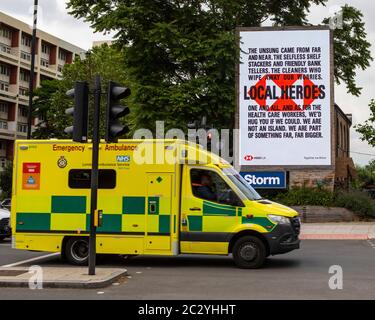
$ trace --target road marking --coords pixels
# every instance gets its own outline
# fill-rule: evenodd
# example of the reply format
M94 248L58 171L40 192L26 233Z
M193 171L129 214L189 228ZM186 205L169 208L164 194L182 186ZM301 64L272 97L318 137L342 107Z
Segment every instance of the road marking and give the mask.
M31 262L36 262L34 261L43 260L52 257L60 255L60 254L58 251L57 253L53 253L41 256L40 256L25 260L10 264L6 265L2 265L1 267L13 267L17 266Z

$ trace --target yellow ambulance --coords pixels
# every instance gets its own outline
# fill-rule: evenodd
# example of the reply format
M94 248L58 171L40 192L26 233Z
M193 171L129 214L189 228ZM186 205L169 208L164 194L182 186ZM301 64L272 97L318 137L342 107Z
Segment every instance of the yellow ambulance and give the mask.
M98 209L102 210L102 223L97 229L97 254L153 255L205 254L227 255L232 253L236 265L242 268L258 268L262 266L267 256L284 253L299 248L300 223L297 212L287 207L262 198L226 161L196 145L182 140L121 140L114 144L101 143L99 154L99 174ZM74 143L70 140L18 140L15 144L11 218L13 234L13 247L19 249L58 252L71 263L79 265L88 264L88 239L90 219L91 144Z

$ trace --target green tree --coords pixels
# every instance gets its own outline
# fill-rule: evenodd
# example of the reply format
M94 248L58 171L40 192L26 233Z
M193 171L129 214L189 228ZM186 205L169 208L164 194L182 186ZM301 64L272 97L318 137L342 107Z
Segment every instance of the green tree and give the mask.
M187 123L206 115L211 123L216 127L233 128L235 107L235 67L238 60L238 51L235 30L236 26L259 26L268 19L275 25L308 25L307 15L311 5L324 5L327 0L241 0L237 1L219 0L126 0L119 1L109 0L69 0L68 5L71 14L77 18L84 18L97 32L115 31L116 44L122 51L125 57L125 67L132 81L135 127L153 128L155 120L166 120L166 127L185 127ZM361 13L352 7L343 6L344 24L343 30L334 30L335 48L335 79L345 83L350 93L358 96L360 89L355 86L354 78L357 67L366 68L371 58Z
M375 122L375 100L373 99L372 99L369 104L370 110L370 115L369 119L364 122L364 124L357 124L355 127L356 131L360 134L360 140L365 141L370 145L374 147L375 145L375 130L374 126Z
M70 138L64 132L64 128L72 124L72 117L65 114L65 110L73 105L73 101L66 96L66 91L74 87L74 81L88 81L91 88L93 87L94 79L96 74L101 74L103 89L105 91L108 80L113 80L123 84L127 83L124 67L124 56L120 51L105 44L99 47L95 47L87 53L85 58L76 57L73 64L65 65L62 74L62 80L47 80L42 82L40 87L35 90L35 98L33 106L36 114L42 117L43 121L38 124L32 138L42 139L53 138ZM105 97L103 94L102 107L102 118L104 118L104 109ZM102 126L101 130L103 130L104 121L102 121ZM92 102L92 95L90 95L90 102ZM90 116L92 116L92 110L90 109ZM92 103L90 103L89 107L92 108Z
M338 84L342 82L346 84L348 92L356 96L360 94L362 88L361 88L356 85L355 79L357 68L364 70L369 67L372 60L370 49L371 45L366 39L367 36L364 23L362 20L363 16L361 12L357 9L347 5L342 7L342 28L335 29L334 34L334 70L335 79ZM329 24L329 19L325 18L322 23Z
M375 160L371 160L367 165L363 166L356 166L357 175L357 179L353 182L353 186L358 189L361 189L367 186L371 186L375 185Z

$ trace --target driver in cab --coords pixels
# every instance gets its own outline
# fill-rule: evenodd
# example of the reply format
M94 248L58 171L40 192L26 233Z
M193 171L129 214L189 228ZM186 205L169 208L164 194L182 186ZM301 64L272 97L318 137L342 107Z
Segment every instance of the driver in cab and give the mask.
M203 173L200 178L200 183L194 185L195 189L195 192L198 197L208 200L215 201L217 200L217 195L215 191L214 190L211 176L209 174Z

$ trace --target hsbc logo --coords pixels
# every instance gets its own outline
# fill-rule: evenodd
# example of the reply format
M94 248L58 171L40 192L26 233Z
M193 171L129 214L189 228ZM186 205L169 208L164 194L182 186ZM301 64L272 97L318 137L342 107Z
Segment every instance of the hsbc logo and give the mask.
M245 161L251 161L255 158L251 155L245 155L244 158Z
M245 155L244 158L245 161L260 160L265 160L266 158L267 157L261 156L257 156L255 157L251 155Z

